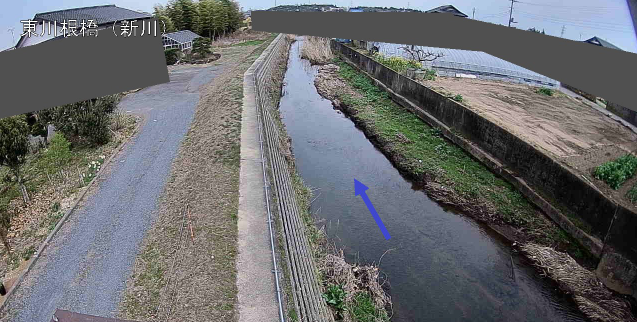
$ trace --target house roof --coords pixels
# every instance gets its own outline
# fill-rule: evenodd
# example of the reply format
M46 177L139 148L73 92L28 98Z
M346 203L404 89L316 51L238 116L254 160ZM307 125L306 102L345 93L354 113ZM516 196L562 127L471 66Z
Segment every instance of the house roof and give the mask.
M113 23L117 21L128 20L143 19L152 18L152 15L123 8L118 7L114 5L104 5L100 6L96 6L61 10L42 13L37 13L34 18L34 20L56 21L61 22L65 20L70 20L74 19L79 20L87 20L91 19L95 20L98 25Z
M49 21L60 22L71 20L94 20L97 25L101 25L114 23L117 21L127 20L146 19L152 18L151 14L139 12L128 9L117 7L114 5L104 5L100 6L96 6L68 9L41 13L37 13L32 20L41 21ZM21 47L25 36L21 36L15 47Z
M599 46L600 46L613 49L621 50L620 48L614 45L607 41L602 39L595 36L589 39L584 41L585 42Z
M182 43L186 43L192 41L197 38L198 38L202 37L189 30L181 30L183 31L179 31L165 34L164 37L166 37L172 39L181 44Z
M443 5L445 6L441 6L425 11L425 13L451 13L455 15L456 16L464 17L468 17L468 16L460 11L452 5Z

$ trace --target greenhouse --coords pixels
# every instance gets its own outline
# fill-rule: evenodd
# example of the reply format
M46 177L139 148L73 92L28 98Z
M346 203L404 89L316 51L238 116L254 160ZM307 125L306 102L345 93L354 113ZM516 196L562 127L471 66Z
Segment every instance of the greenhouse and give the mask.
M559 82L547 77L483 52L453 49L419 46L415 46L422 49L426 52L444 55L431 62L425 62L427 68L432 68L437 71L438 75L454 77L459 76L456 74L465 74L474 75L480 79L485 79L500 80L527 84L537 86L543 86L555 88L559 87ZM379 52L387 56L399 56L410 58L410 55L405 50L401 49L404 45L389 43L368 42L366 45L369 51L375 45Z

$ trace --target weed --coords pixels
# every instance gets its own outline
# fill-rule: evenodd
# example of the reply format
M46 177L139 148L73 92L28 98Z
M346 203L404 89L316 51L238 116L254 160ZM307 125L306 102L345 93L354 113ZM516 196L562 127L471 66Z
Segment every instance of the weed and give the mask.
M543 87L542 88L538 88L536 91L537 93L542 94L548 96L553 96L554 92L554 90L549 88Z
M56 226L59 221L64 215L64 213L62 212L53 212L55 213L50 213L47 217L46 221L48 224L48 230L50 231L54 230Z
M381 308L377 308L374 303L370 295L366 293L360 293L355 296L354 303L352 307L350 308L350 312L354 320L354 321L363 322L390 321L385 310Z
M60 203L56 201L52 206L52 211L55 212L59 211L61 207Z
M424 80L426 80L435 81L436 77L436 71L431 69L426 69L425 72L424 76Z
M291 321L298 321L298 316L295 309L294 308L290 308L288 312L288 315Z
M391 57L387 57L380 53L375 53L373 59L391 69L399 73L402 73L408 69L412 68L415 69L419 69L423 67L419 62L401 57L397 57L393 56ZM434 76L435 78L435 71Z
M322 295L326 302L336 310L339 317L343 317L343 313L345 309L345 301L346 293L341 285L337 285L331 284L333 285L329 285L325 293Z
M609 161L597 167L594 171L593 175L598 179L606 182L612 188L616 190L627 180L633 177L637 169L637 157L631 154L627 154L613 161Z
M462 95L458 94L454 96L453 95L452 99L457 102L463 102L463 100L464 100Z

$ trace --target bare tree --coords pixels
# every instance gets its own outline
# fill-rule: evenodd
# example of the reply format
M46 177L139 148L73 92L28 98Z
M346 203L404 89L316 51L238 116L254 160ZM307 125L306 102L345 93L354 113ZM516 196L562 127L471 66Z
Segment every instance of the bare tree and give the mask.
M434 53L428 50L426 51L421 48L416 48L413 44L409 47L405 46L399 47L401 49L410 54L413 60L420 62L431 62L445 55L442 53Z

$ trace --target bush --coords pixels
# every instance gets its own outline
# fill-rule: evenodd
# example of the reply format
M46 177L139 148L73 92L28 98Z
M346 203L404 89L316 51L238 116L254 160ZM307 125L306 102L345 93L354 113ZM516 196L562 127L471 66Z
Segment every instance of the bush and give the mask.
M206 38L200 37L201 38L196 38L193 42L192 49L192 53L195 54L199 55L199 57L205 57L209 54L212 53L210 40Z
M452 99L457 102L463 102L463 100L464 100L462 95L458 94L454 96L453 95Z
M41 169L53 170L54 171L62 167L70 161L72 157L72 152L71 154L70 147L71 143L60 133L56 133L52 138L48 148L42 155L38 162L40 170Z
M110 116L114 111L119 100L119 95L110 95L104 97L78 102L57 107L46 110L40 112L40 119L44 124L51 123L68 138L75 137L79 137L85 139L94 144L103 144L109 142L111 132L110 128L111 118Z
M637 169L637 157L631 154L627 154L613 161L607 162L597 167L594 171L595 178L605 181L612 189L617 189L627 180L633 177Z
M412 68L413 69L421 69L422 67L421 63L413 60L408 59L401 57L386 57L380 53L376 53L373 57L376 61L397 72L402 73L408 69Z
M180 54L181 53L179 49L175 48L172 48L165 50L166 65L171 65L175 64L178 61Z

